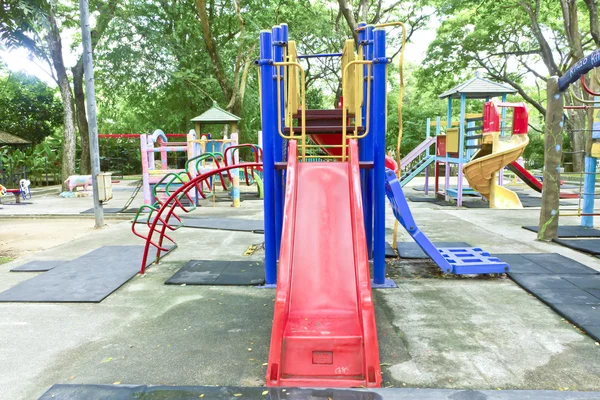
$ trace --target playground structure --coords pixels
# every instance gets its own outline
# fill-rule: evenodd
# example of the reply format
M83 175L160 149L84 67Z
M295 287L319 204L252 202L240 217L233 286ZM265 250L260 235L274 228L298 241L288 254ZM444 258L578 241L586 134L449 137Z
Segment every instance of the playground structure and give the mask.
M527 108L524 103L505 103L487 102L484 106L483 131L480 141L480 148L463 168L463 172L472 189L488 199L491 208L524 208L516 193L498 184L498 172L502 173L505 167L511 163L515 162L520 158L529 142L527 134L528 130L528 115ZM502 127L499 109L502 109L502 115L507 115L504 111L508 108L513 111L512 119L506 117L501 120L512 120L512 126ZM501 133L511 130L512 134L508 140L501 140Z
M144 196L144 204L149 205L156 201L156 194L160 193L164 196L165 176L173 173L180 174L182 183L188 180L188 172L193 176L206 173L214 169L218 169L221 164L230 165L239 163L239 145L238 141L237 124L240 118L222 109L214 102L212 107L200 115L191 120L195 125L195 129L190 130L187 135L179 135L187 138L187 142L168 142L168 136L158 129L151 135L140 135L142 162L142 188ZM229 183L221 181L224 191L229 189L227 185L231 186L231 194L234 207L240 207L239 176L232 175L228 170ZM185 152L187 161L184 168L169 169L167 161L168 152ZM262 198L262 180L256 168L243 169L243 175L247 185L256 183L260 197ZM230 134L224 133L223 138L213 138L211 134L200 133L204 125L225 125ZM197 192L190 195L191 200L196 201L200 198L206 198L205 190L213 191L213 180L212 178L197 185ZM249 146L252 150L255 162L259 162L261 155L260 146ZM158 167L155 158L155 153L160 153L160 167ZM221 178L219 173L215 178Z
M576 213L556 212L560 206L553 195L554 189L548 194L549 200L544 208L543 205L540 220L540 238L556 237L556 229L558 225L556 215L581 217L580 225L591 229L594 225L593 216L600 215L594 208L598 157L600 157L600 118L598 112L600 105L600 94L596 91L600 89L600 82L596 68L600 66L600 50L597 50L575 63L561 78L553 78L552 82L548 82L547 97L553 102L547 113L546 120L547 140L556 140L556 136L561 135L564 119L564 109L574 109L593 110L589 122L590 127L585 131L585 153L582 191L578 208ZM549 160L545 160L544 171L544 180L550 181L560 177L560 165L555 165L557 160L560 161L563 151L562 146L558 145L547 151L554 151L556 156ZM564 106L563 92L569 90L570 85L578 81L587 94L591 96L593 100L586 100L578 97L571 90L571 95L582 105ZM586 83L585 77L589 72L593 72L590 77L591 87ZM553 227L548 234L544 233L549 225ZM561 123L554 123L557 119ZM556 172L550 170L556 168Z
M400 185L404 186L420 173L425 172L425 181L424 192L428 195L429 185L429 166L433 164L435 173L435 192L436 196L447 201L455 197L457 206L462 206L464 194L481 195L489 200L491 208L523 208L517 195L503 186L503 168L508 168L527 185L541 194L543 183L518 163L518 159L526 147L527 119L523 123L522 118L527 118L527 111L524 103L506 103L507 94L515 93L515 89L481 78L476 73L475 77L443 93L438 97L448 100L446 121L438 117L433 121L427 118L426 139L401 160L402 173L400 177ZM495 108L499 108L494 115L487 113L466 113L467 101L474 99L485 99L484 110L492 99ZM474 160L484 155L488 156L485 161L486 171L475 172L475 165L483 166ZM452 121L453 104L454 99L459 99L459 121ZM561 192L561 198L577 198L580 194ZM451 170L456 168L456 186L451 186ZM493 142L491 132L498 132L496 146ZM463 187L463 176L470 182L471 187ZM502 157L489 155L490 151L503 153ZM497 183L492 183L489 178L494 173ZM443 186L439 183L442 173L444 177ZM505 152L512 147L516 148L509 154ZM482 176L468 178L474 174ZM494 126L494 131L490 131L490 126ZM435 136L431 131L434 126ZM469 174L465 173L468 165ZM435 155L431 154L432 146ZM490 197L492 187L494 192ZM502 100L496 101L497 96Z
M19 182L19 188L15 189L9 189L0 184L0 199L8 194L14 195L15 200L15 204L25 204L20 202L22 200L31 199L32 195L30 187L31 183L28 179L21 179Z
M474 155L481 147L483 114L470 114L466 112L468 100L483 99L486 103L499 96L504 104L508 95L517 92L513 88L476 76L448 90L440 95L439 99L447 99L447 110L446 119L443 123L438 116L435 122L436 133L435 176L435 195L447 201L451 198L456 198L457 206L462 206L463 194L476 194L472 188L463 188L464 165L470 161ZM459 100L459 121L452 121L454 100ZM500 132L506 131L506 109L502 109L501 122L498 128ZM457 170L457 180L456 187L451 187L450 180L451 170L454 165ZM440 176L440 169L443 165L444 171L444 182L442 191L439 184ZM498 177L500 187L503 183L503 177L500 173ZM432 124L428 119L428 125Z
M133 232L147 241L140 273L145 271L149 248L156 248L156 260L175 245L168 233L183 225L177 211L190 212L194 207L189 205L193 192L201 190L202 184L217 175L223 180L230 171L236 177L235 169L262 168L264 190L265 286L277 288L267 379L267 386L379 387L382 382L371 288L397 287L385 274L385 205L386 191L398 219L416 242L438 265L444 273L470 274L507 272L509 266L478 248L437 249L417 227L392 170L385 168L394 164L386 156L385 132L386 122L386 25L375 27L361 23L359 30L360 46L355 51L353 39L347 40L343 53L333 54L297 55L295 41L288 41L286 24L260 33L260 55L261 115L263 138L262 164L256 162L227 165L228 157L224 157L224 166L194 175L191 168L185 169L189 179L183 182L174 171L166 181L165 196L157 199L157 204L142 206L151 212L146 223L148 234L137 232L133 223ZM307 57L341 57L343 108L334 110L306 110L304 70L299 61ZM326 152L316 160L311 154L313 148ZM369 258L373 258L373 279L370 281Z

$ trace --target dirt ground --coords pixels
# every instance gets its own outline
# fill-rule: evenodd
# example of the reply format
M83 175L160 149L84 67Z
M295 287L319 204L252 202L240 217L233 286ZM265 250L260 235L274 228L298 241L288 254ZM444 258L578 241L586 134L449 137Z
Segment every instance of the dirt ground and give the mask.
M91 233L95 231L93 219L81 219L65 218L61 219L15 218L0 218L0 259L10 258L11 259L23 258L38 251L54 247L81 237Z

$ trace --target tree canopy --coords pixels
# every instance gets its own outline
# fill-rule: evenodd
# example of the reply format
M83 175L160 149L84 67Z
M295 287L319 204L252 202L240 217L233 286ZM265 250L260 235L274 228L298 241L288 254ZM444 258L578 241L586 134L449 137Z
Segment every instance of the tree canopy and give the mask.
M35 144L39 143L52 134L62 123L62 105L57 97L55 89L51 88L38 78L18 72L9 72L5 70L0 70L0 130L16 135Z
M258 57L258 37L260 30L285 22L301 53L340 52L346 38L352 38L357 22L379 23L400 20L408 25L408 46L424 46L414 42L415 35L426 29L435 29L435 39L429 44L424 61L406 59L403 153L410 151L425 135L426 118L444 114L446 104L436 97L445 90L479 72L487 78L513 86L519 93L511 99L528 101L531 113L532 143L539 143L545 111L545 82L550 75L561 74L584 54L600 45L596 0L546 0L474 1L462 0L344 0L332 1L200 0L91 0L93 45L100 133L144 133L159 128L166 132L187 132L192 126L190 120L210 107L213 101L242 118L240 128L242 141L254 142L260 126L257 72L252 62ZM82 83L83 71L80 48L78 2L74 0L5 0L0 7L0 43L7 47L23 47L49 66L59 91L63 114L63 174L75 171L75 140L79 141L80 169L86 171L87 124ZM335 106L341 93L339 59L304 60L307 76L307 97L311 107L331 108ZM566 129L574 165L581 166L585 112L569 111ZM388 145L393 150L398 126L395 110L398 97L397 65L390 65ZM389 34L390 56L396 56L400 46L398 29ZM528 149L527 158L539 161L540 154L535 145ZM578 85L574 85L574 95L586 97ZM470 105L474 112L482 107L479 101ZM575 104L576 100L568 92L567 104Z

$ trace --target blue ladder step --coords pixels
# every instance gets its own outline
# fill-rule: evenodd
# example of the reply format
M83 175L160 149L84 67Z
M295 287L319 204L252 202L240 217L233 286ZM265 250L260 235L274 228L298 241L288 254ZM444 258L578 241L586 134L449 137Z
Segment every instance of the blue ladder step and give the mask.
M479 248L464 247L452 248L437 248L429 239L418 227L402 190L401 184L392 170L386 168L385 181L385 191L393 211L394 215L399 222L406 230L418 245L437 265L444 273L463 274L488 274L509 272L509 265Z
M508 264L493 256L489 253L478 247L472 248L436 248L439 252L453 268L455 274L460 274L505 273L509 271Z
M475 191L474 189L467 187L463 187L462 194L465 195L480 195L479 192ZM446 191L449 197L457 197L458 195L458 189L456 188L448 188Z

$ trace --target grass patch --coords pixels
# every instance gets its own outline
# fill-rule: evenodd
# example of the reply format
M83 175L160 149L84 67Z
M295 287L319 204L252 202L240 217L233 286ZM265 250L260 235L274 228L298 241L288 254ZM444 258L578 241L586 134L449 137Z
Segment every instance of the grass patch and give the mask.
M125 175L127 176L122 176L124 177L120 179L122 180L140 180L142 179L142 175Z
M12 258L4 256L0 256L0 265L3 264L7 263L13 260L12 259Z

